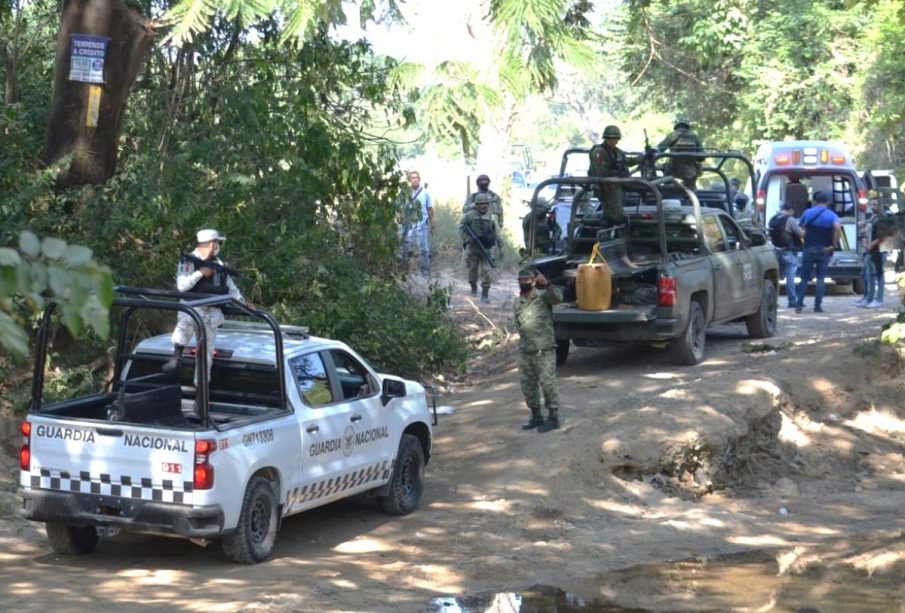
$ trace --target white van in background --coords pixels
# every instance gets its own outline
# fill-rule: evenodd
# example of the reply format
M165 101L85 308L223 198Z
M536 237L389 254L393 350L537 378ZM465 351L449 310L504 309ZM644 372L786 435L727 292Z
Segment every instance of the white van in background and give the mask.
M754 159L756 219L766 225L771 217L778 212L782 203L787 202L792 204L797 218L811 205L815 191L825 191L832 197L829 207L839 216L843 231L841 241L831 259L828 274L836 283L854 282L856 289L860 289L861 259L857 237L858 222L863 219L867 206L867 190L857 171L851 154L847 146L835 141L812 140L808 141L777 141L760 144Z

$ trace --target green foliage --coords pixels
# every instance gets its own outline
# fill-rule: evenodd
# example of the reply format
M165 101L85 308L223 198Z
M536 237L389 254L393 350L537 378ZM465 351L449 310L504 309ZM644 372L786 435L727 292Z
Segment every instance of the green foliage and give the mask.
M404 126L410 116L404 95L390 86L389 76L397 63L374 57L366 43L332 43L323 31L295 51L280 47L269 24L260 25L262 40L230 49L230 41L245 34L229 23L218 20L215 30L194 39L200 55L177 69L190 72L195 93L176 103L172 95L174 67L167 56L155 53L128 106L119 173L105 184L54 194L49 172L31 173L28 198L17 199L10 220L13 229L25 226L87 245L97 258L109 263L118 284L171 288L179 252L192 249L196 230L213 226L228 236L221 256L245 274L235 279L246 295L288 323L308 325L315 334L343 339L362 351L379 367L403 375L420 376L437 369L458 367L464 345L445 313L447 302L436 289L424 300L414 300L397 285L396 199L402 186L393 145L379 136L387 129Z
M58 302L63 325L75 336L79 336L86 326L105 339L109 333L108 311L113 298L112 276L108 267L99 264L93 259L91 249L77 245L70 245L60 239L47 237L42 240L27 229L20 234L18 250L8 247L0 248L0 339L0 345L15 355L23 355L28 351L27 335L18 319L20 310L36 312L44 308L48 299Z

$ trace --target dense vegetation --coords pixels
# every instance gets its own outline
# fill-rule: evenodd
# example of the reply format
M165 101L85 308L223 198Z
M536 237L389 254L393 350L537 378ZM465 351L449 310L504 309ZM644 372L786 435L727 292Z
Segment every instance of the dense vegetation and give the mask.
M367 42L341 41L330 27L345 20L342 0L148 1L126 4L151 21L167 14L177 27L160 29L130 92L118 141L118 166L112 178L96 185L61 189L60 175L82 148L61 159L47 159L54 65L61 6L52 0L0 0L0 76L5 84L0 127L0 245L17 246L22 230L88 247L118 283L169 287L178 252L190 248L197 228L214 226L229 236L223 255L246 273L239 283L251 298L287 321L309 325L315 333L340 337L359 347L381 367L413 376L462 364L465 346L446 317L446 295L435 286L426 298L411 299L398 288L402 272L395 260L396 199L402 185L399 154L432 149L473 159L485 126L506 147L511 141L552 148L596 141L604 122L616 121L637 137L641 126L666 130L671 113L686 113L710 146L739 146L750 152L758 139L840 138L853 145L863 166L905 168L900 144L905 134L905 63L902 0L841 1L637 0L592 3L585 0L497 0L461 4L471 14L469 49L484 49L484 62L456 57L461 47L431 66L379 56ZM403 2L372 0L356 3L363 22L401 18ZM37 303L4 286L3 311L23 317Z

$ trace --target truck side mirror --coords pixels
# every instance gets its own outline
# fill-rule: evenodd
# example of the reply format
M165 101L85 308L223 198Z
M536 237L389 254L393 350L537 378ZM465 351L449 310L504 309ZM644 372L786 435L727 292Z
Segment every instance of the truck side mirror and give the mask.
M384 378L382 384L381 395L381 399L384 406L393 398L404 397L406 394L406 387L403 380L392 378Z
M753 246L762 246L766 244L766 237L763 233L754 231L756 232L751 232L748 236L750 244Z

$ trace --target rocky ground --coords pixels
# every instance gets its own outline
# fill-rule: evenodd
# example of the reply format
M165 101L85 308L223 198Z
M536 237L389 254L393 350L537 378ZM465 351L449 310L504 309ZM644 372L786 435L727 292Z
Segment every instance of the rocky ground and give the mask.
M58 609L109 607L118 611L153 607L213 611L335 611L518 610L518 601L474 595L525 590L534 585L557 586L579 598L529 610L569 610L572 605L597 601L650 609L779 610L772 582L830 564L851 571L858 580L831 577L799 604L832 611L835 592L871 577L887 577L900 586L905 578L905 521L905 402L902 359L897 351L877 343L880 326L894 316L893 300L882 310L856 309L846 288L827 298L824 313L781 311L779 334L766 342L747 340L743 325L719 326L710 331L705 362L695 367L674 367L665 352L644 348L575 349L559 372L565 427L552 433L523 432L519 426L528 417L519 390L511 312L516 283L511 272L494 287L490 306L472 301L463 282L446 273L441 282L453 285L452 313L478 351L465 376L437 378L441 404L454 412L440 416L422 509L402 519L383 515L367 502L343 502L288 519L282 528L273 557L263 564L244 568L220 561L215 546L204 550L182 540L126 535L102 542L93 555L63 558L51 553L40 528L15 515L15 421L7 418L0 500L0 587L6 607L22 610L42 609L51 598ZM705 565L739 552L752 552L766 579L728 571L717 576L739 580L736 590L717 578L705 582ZM696 560L700 581L679 580L662 562ZM891 601L905 607L905 593L891 594Z

